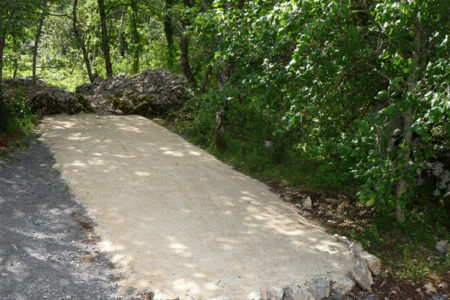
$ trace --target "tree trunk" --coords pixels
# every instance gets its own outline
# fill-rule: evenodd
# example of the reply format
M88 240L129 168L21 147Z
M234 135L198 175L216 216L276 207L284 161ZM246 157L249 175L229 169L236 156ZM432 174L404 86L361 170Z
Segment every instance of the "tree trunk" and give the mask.
M202 94L206 91L206 86L208 82L209 75L210 75L212 71L212 67L210 64L206 69L201 83L199 91L201 95Z
M182 34L180 38L180 55L181 65L183 72L185 76L188 80L191 85L195 88L197 87L197 83L194 75L191 68L189 60L189 37L185 36Z
M33 52L32 72L32 76L33 84L36 84L37 77L36 74L36 70L37 58L38 54L40 37L41 37L43 24L46 16L47 2L48 1L44 1L42 7L42 13L39 21L37 30L34 43Z
M418 77L420 71L421 59L423 52L424 39L422 29L419 22L415 19L414 24L414 49L412 55L412 67L407 79L407 85L404 93L405 101L409 101L408 96L413 93L417 85ZM406 169L409 164L411 154L412 132L411 128L413 123L413 111L409 108L403 115L403 150L399 156L399 160ZM396 196L397 200L395 213L397 222L401 223L405 223L405 211L404 206L401 202L401 198L405 195L408 189L408 184L404 178L400 178L397 183Z
M173 40L174 32L174 28L171 17L170 15L166 13L163 24L164 26L164 32L166 37L168 53L167 61L169 68L172 68L174 64L175 56L174 38ZM173 0L167 0L165 1L166 5L166 10L170 9L171 8L173 4Z
M87 71L89 79L91 83L94 82L94 76L93 76L91 67L85 43L78 28L77 13L77 8L78 0L74 0L72 14L73 29L74 31L75 37L82 50L83 57Z
M138 10L137 1L135 0L131 0L130 5L132 11L130 20L131 24L131 30L134 47L133 53L132 72L134 74L140 73L139 72L140 55L141 49L141 43L140 36L138 30Z
M3 82L2 84L3 76L3 52L5 45L5 35L2 31L2 21L0 17L0 133L4 133L6 132L7 120L6 109L3 97Z
M100 17L101 24L102 38L102 48L104 56L106 73L108 78L112 77L113 75L112 65L110 56L109 45L109 39L107 29L107 23L105 9L104 4L104 0L98 0L98 4Z

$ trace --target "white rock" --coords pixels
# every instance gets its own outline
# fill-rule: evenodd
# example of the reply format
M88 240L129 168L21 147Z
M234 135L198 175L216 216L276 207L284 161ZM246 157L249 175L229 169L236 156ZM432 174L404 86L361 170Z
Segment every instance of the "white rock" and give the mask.
M308 292L310 292L316 300L321 300L329 297L331 291L330 287L330 283L327 279L323 278L318 278L320 279L315 279L309 282L308 281L307 288Z
M230 300L230 298L226 296L225 296L222 295L217 297L213 298L208 299L210 300Z
M248 295L246 299L249 300L262 300L264 299L261 294L262 293L258 292L254 291L255 292L252 292Z
M312 208L312 201L310 197L308 196L307 198L302 201L302 205L304 209L309 210L313 209Z
M438 242L437 242L435 246L435 248L439 253L443 254L447 253L448 250L449 252L449 244L448 240L442 240Z
M426 293L429 294L433 294L437 293L437 291L435 287L430 283L428 283L423 286L423 289L424 287Z
M351 244L350 240L345 236L340 236L339 238L339 242L340 242L348 246Z
M358 260L354 265L352 270L350 273L351 277L362 289L370 291L370 288L373 283L373 280L372 275L367 265L364 261L360 260Z
M355 258L358 258L360 253L363 252L363 248L361 244L356 242L351 242L349 246L349 249L352 251Z
M347 295L353 288L355 286L355 282L349 278L345 277L344 277L336 280L332 285L332 289L335 294L343 295Z
M272 141L265 140L267 141L264 142L264 146L266 149L271 147L272 145Z
M286 288L285 287L283 300L316 300L306 288L296 284L290 284Z
M278 287L273 287L266 290L266 300L282 300L283 298L284 292L282 288Z
M366 263L373 275L379 275L381 272L381 268L382 264L380 259L373 255L365 251L364 251L360 253L359 256L362 260L366 262Z

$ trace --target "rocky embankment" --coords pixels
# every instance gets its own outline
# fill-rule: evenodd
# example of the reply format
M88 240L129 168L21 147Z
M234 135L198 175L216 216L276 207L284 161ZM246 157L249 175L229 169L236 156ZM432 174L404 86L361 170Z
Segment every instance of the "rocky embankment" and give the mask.
M172 110L180 107L187 99L186 80L184 76L159 69L148 69L139 75L131 77L125 77L125 75L121 75L81 86L76 89L76 94L81 96L89 102L95 112L102 113L125 114L136 114L146 116L161 116Z
M87 112L91 111L89 103L82 98L72 93L55 86L48 84L41 80L37 80L35 84L30 77L25 78L10 79L3 81L3 92L4 98L7 102L11 99L28 99L31 107L32 111L41 115L48 115L64 113L71 114L75 114L83 111Z
M163 116L172 110L179 108L188 99L188 93L186 87L186 81L183 75L173 73L158 69L148 69L141 74L133 77L119 76L97 81L79 86L74 93L62 89L39 80L34 84L31 78L8 79L4 81L4 96L6 100L21 97L29 99L33 112L43 115L50 115L63 113L74 114L81 112L94 112L98 114L136 114L148 117Z

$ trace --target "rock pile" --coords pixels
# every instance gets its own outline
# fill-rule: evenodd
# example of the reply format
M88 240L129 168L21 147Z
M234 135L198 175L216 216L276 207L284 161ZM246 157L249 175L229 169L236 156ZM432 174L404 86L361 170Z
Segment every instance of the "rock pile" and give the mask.
M88 100L94 110L98 113L129 114L137 114L145 116L161 116L172 110L181 106L187 99L186 79L183 75L172 73L164 70L156 69L148 69L139 75L131 77L127 77L123 74L103 80L99 80L92 83L79 86L76 90L77 94Z
M71 114L75 114L83 111L87 112L91 111L89 103L72 93L55 86L48 84L41 80L37 80L35 85L30 77L27 78L9 79L3 81L3 91L4 99L7 101L14 98L23 97L28 99L33 112L43 115L48 115L64 113Z

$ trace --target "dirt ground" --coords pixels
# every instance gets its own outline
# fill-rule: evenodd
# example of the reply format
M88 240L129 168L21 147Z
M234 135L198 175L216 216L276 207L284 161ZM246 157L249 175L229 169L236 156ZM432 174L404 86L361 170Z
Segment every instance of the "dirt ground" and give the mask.
M151 121L139 116L95 116L88 113L74 116L59 115L45 118L41 127L42 141L50 147L55 156L57 169L61 172L76 200L86 208L89 215L96 223L95 231L100 237L100 247L123 274L120 284L125 289L129 287L153 291L157 297L204 298L227 294L232 299L244 299L248 293L272 287L282 287L293 282L300 283L320 276L331 280L346 276L355 261L345 246L337 242L318 225L302 217L260 182L235 171L205 152Z

